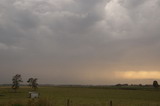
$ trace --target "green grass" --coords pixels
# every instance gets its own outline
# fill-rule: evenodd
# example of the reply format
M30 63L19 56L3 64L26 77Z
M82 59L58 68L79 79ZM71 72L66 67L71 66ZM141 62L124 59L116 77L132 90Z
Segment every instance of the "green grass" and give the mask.
M40 104L45 104L49 106L52 104L54 106L66 106L67 100L68 99L71 101L70 106L109 106L109 101L113 100L113 106L160 106L160 91L159 89L149 88L133 88L127 87L123 88L111 87L41 87L37 90L40 94L40 98L34 101L28 98L27 99L28 93L31 89L26 87L21 88L17 90L17 93L14 93L11 88L7 87L6 88L2 87L4 88L0 88L0 106L2 106L5 104L8 106L11 104L17 104L13 106L27 106L27 104L36 102L35 103L39 104L38 106L42 106ZM17 105L19 104L23 104L21 105Z

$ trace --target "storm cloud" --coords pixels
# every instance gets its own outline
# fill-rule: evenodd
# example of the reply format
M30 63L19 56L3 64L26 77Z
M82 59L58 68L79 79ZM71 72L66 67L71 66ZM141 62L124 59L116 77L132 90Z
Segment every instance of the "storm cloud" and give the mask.
M160 1L158 0L1 0L0 3L0 75L1 79L0 83L11 83L12 76L16 74L21 74L25 81L28 77L37 77L40 83L63 84L111 84L123 82L136 83L149 83L137 78L133 78L129 79L123 76L125 73L130 72L133 74L142 74L145 70L147 76L152 72L156 73L160 73L160 48L159 50L160 44ZM154 73L152 77L143 77L144 79L154 79ZM160 79L159 75L156 79Z

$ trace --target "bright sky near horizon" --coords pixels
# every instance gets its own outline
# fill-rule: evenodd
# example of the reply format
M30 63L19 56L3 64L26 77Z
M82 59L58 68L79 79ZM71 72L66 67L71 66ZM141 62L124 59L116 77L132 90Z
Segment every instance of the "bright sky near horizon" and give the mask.
M5 83L11 83L12 77L16 74L21 74L24 81L24 84L29 77L37 77L39 83L56 84L111 84L124 83L149 84L156 80L160 81L160 17L160 0L0 0L0 79L1 77L0 84Z

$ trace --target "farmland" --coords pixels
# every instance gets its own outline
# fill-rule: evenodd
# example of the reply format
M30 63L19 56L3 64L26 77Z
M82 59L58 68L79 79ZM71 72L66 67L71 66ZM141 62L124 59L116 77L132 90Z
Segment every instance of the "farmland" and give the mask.
M65 86L57 87L39 87L38 92L40 93L40 97L37 99L33 100L28 98L28 92L32 89L27 87L22 87L16 91L18 93L14 93L10 87L0 87L0 105L3 106L11 106L9 105L15 106L19 106L36 105L33 103L42 102L37 106L42 106L46 105L51 106L65 106L67 105L67 101L69 98L69 105L72 106L109 106L109 102L111 101L113 102L113 106L160 106L160 89L155 89L150 87L146 88L140 87L136 88L130 87L124 87L126 88L120 87L77 87Z

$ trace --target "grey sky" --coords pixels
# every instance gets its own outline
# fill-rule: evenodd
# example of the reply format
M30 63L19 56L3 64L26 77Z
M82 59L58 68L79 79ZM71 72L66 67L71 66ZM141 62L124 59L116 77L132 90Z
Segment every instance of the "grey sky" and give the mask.
M67 84L111 84L128 82L129 83L150 83L150 81L155 79L160 80L160 75L155 77L155 74L160 74L160 29L160 1L158 0L1 0L0 3L0 76L1 78L0 83L11 83L11 77L17 73L22 75L24 81L30 77L38 77L40 83ZM133 77L137 74L144 76L141 78ZM127 72L131 73L124 76ZM131 78L127 77L132 74Z

